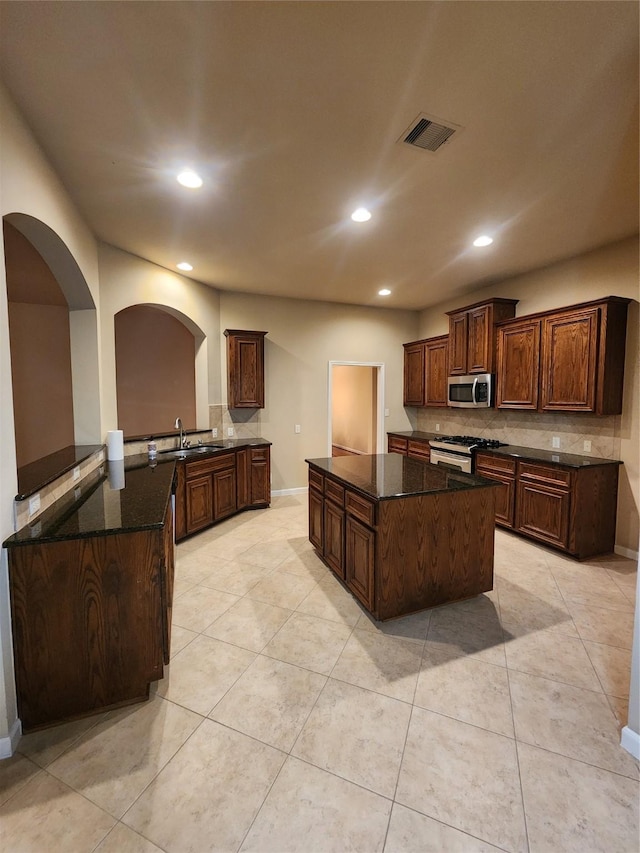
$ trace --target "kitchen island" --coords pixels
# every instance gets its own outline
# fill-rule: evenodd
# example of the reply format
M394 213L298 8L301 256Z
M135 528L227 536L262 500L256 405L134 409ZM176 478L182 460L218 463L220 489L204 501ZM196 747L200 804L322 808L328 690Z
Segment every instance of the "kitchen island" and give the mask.
M323 560L377 620L386 620L487 592L493 588L494 521L494 496L496 484L488 480L395 454L381 454L309 459L309 538Z

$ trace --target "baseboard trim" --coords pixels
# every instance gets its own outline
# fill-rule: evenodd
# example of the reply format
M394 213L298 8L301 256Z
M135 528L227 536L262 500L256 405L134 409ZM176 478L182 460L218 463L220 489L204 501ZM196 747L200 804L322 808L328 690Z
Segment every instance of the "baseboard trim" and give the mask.
M622 730L621 735L621 746L635 758L640 761L640 734L631 729L629 726L625 726Z
M619 546L614 547L614 552L619 555L634 560L638 560L639 555L639 551Z
M0 759L10 758L15 752L22 734L21 722L18 718L14 723L8 736L0 738Z
M308 491L308 487L300 487L298 488L287 489L279 490L272 490L271 493L272 496L279 496L292 495L303 494Z

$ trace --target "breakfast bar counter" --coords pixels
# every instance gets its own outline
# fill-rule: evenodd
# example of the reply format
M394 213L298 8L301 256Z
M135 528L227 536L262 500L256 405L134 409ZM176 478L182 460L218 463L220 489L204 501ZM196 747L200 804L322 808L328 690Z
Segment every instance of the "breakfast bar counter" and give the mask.
M494 515L494 492L497 485L491 481L396 454L381 454L311 459L306 460L309 466L309 538L323 560L376 619L384 620L477 595L493 588Z

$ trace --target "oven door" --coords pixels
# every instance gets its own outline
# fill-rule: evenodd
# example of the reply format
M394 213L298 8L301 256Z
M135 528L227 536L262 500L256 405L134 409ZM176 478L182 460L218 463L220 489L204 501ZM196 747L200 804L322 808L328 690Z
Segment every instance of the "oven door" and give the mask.
M472 473L472 457L449 452L438 449L431 448L430 457L431 463L448 467L453 469L460 470L467 473Z

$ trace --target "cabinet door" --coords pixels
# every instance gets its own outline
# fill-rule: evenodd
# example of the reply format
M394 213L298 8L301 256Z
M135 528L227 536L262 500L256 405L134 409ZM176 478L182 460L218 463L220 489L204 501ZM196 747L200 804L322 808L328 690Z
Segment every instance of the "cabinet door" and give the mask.
M498 328L497 363L497 381L496 402L497 408L505 408L529 410L537 410L538 404L540 346L540 320L531 320Z
M424 405L428 407L447 407L448 348L448 335L425 342L425 371L426 375L425 388L425 398Z
M408 443L408 439L404 437L389 435L388 438L388 453L398 453L402 455L407 455Z
M425 346L423 341L404 345L404 396L403 405L408 406L425 406Z
M210 474L186 480L185 496L186 500L186 532L191 533L211 524L213 520L213 501L212 478Z
M467 370L469 374L491 372L493 366L491 357L493 340L493 332L491 310L490 306L484 306L468 312L468 331Z
M517 529L536 539L564 549L568 549L568 533L570 502L570 493L560 489L555 489L546 484L534 480L530 481L519 479L517 489Z
M321 493L317 491L310 485L308 493L309 521L309 540L318 551L323 552L323 499Z
M428 463L430 462L430 446L427 441L409 440L408 445L408 451L407 455L412 458Z
M598 345L599 309L593 308L543 318L542 339L541 405L542 411L595 411L596 361Z
M162 534L163 549L162 571L163 625L163 637L164 663L168 664L170 660L173 591L174 585L175 563L174 549L173 518L171 503L169 503L165 516Z
M236 451L236 471L237 493L237 510L245 509L249 504L250 498L250 478L249 451L246 449Z
M239 330L224 330L227 337L228 397L229 408L264 408L264 337L267 332L255 332Z
M348 514L346 520L346 540L345 581L350 589L369 611L374 610L374 577L375 555L375 532L370 529Z
M250 449L250 506L268 506L270 502L270 450L268 446Z
M344 558L344 522L345 514L343 509L331 501L325 501L324 508L324 541L323 554L327 563L340 578L344 579L345 575Z
M516 464L514 460L488 454L477 453L476 458L476 474L499 483L500 487L495 490L495 520L503 526L513 529L515 522L515 478Z
M213 510L214 520L218 520L226 517L236 512L236 473L235 468L236 467L213 473Z
M468 349L468 313L465 311L457 314L450 315L449 322L449 375L463 375L468 373L467 367Z

